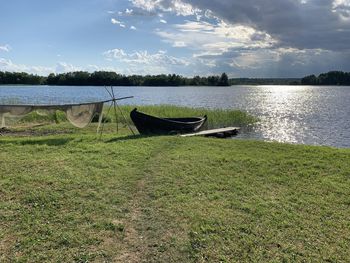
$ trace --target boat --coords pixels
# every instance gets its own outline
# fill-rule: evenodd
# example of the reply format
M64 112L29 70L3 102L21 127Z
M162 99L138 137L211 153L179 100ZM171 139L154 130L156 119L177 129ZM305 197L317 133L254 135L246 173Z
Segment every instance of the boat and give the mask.
M140 134L172 134L187 133L199 131L206 121L208 116L198 117L176 118L162 118L153 116L140 112L136 108L131 111L130 116L132 120Z

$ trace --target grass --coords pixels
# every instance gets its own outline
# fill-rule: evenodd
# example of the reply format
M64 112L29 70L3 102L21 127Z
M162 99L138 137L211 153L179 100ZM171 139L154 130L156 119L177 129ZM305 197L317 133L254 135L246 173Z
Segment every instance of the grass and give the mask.
M131 123L129 113L133 108L137 107L139 110L151 115L165 117L177 117L200 116L208 115L207 128L215 128L225 126L235 126L233 125L243 126L251 124L256 122L258 119L245 112L238 110L229 110L196 108L183 107L168 105L134 106L136 105L127 105L125 106L120 106L120 108L126 118L127 122ZM57 111L56 116L53 115L41 116L34 112L25 116L21 121L22 123L26 123L61 122L65 122L66 120L64 113ZM113 108L109 112L107 105L104 110L105 118L108 122L116 122ZM125 121L118 109L118 122L125 124Z
M148 114L156 116L169 117L169 118L176 117L201 116L208 115L208 128L216 128L224 126L232 126L237 125L242 126L251 124L256 122L257 118L248 114L248 113L239 110L221 109L192 108L169 105L150 105L145 106L137 106L138 111L139 110ZM129 112L136 107L133 105L129 105L127 106L123 106L122 108L124 112Z
M252 141L211 139L207 138L183 138L175 136L145 137L129 135L123 128L118 135L113 132L113 124L108 124L102 140L97 140L93 126L86 130L68 129L66 123L45 127L68 132L59 135L30 137L0 137L0 262L340 262L347 262L350 257L350 150Z

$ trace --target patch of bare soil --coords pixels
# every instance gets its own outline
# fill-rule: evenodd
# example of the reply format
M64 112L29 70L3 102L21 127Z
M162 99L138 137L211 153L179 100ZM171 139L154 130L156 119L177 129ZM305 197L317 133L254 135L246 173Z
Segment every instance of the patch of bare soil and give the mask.
M55 135L62 134L66 134L73 133L73 131L72 130L52 129L46 129L42 127L51 123L37 123L39 124L21 125L16 125L15 127L11 128L6 127L0 128L0 136L9 136L20 137L41 136Z
M136 227L139 223L140 218L141 214L141 204L145 194L143 191L145 184L145 180L140 180L137 185L137 190L131 203L131 208L130 215L127 222L125 222L125 234L124 241L126 246L119 257L117 258L115 262L128 262L130 263L143 262L142 257L147 247L143 238L142 233L139 232Z
M34 129L31 127L32 128L24 129L17 129L1 128L0 131L0 136L12 136L21 137L40 136L57 135L60 134L68 134L73 133L73 131L63 130L57 130L49 129L51 130L39 129Z

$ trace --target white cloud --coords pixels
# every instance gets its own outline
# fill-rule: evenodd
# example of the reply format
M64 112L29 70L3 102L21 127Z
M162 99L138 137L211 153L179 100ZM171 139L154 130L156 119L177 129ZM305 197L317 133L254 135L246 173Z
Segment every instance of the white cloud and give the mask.
M151 54L146 51L138 51L127 54L124 50L120 49L113 49L105 52L102 54L108 59L116 59L116 60L128 63L145 64L152 65L150 64L165 65L187 65L190 63L186 59L173 57L174 56L167 55L165 51L159 51L156 53Z
M118 25L123 28L127 27L126 26L124 23L114 18L111 18L111 23L114 24Z
M131 0L132 3L135 7L143 9L148 11L152 11L156 9L156 8L159 4L162 1L160 0L154 0L156 1L148 0Z
M339 14L341 17L342 18L346 20L350 19L350 0L334 0L332 6L333 7L332 11Z
M109 66L100 66L92 64L88 65L83 69L89 72L100 71L107 71L120 72L122 71L118 68Z
M120 24L121 22L115 19L116 18L111 18L111 23L114 24Z
M135 7L138 8L145 10L149 12L159 11L166 12L173 12L177 15L180 16L187 16L196 15L200 13L201 13L201 9L195 8L190 4L182 2L184 1L178 0L170 0L172 1L166 0L130 0Z
M73 66L74 65L64 62L58 62L56 66L55 71L57 73L63 73L77 71L83 70L79 67Z
M167 21L163 19L160 19L159 22L165 24L167 24Z
M187 21L184 23L175 25L172 29L165 31L157 29L156 34L162 37L164 41L169 43L175 47L189 47L198 52L194 56L220 55L232 49L245 48L243 49L252 48L264 48L271 47L278 42L271 37L271 36L264 32L258 31L252 27L241 25L232 25L222 21L218 23L211 23L203 21Z
M197 15L197 13L201 12L201 10L197 8L195 8L191 5L178 0L174 0L167 10L165 11L170 11L174 12L178 15L187 16L193 15Z
M186 71L185 68L190 65L189 59L183 58L178 58L167 54L167 52L160 50L155 53L150 53L147 51L137 51L130 53L125 52L123 49L112 49L104 52L103 55L107 60L113 62L118 63L120 68L123 68L123 74L168 74L181 71Z
M130 26L131 31L132 30L136 30L136 27L134 26Z
M182 41L176 41L173 43L173 47L186 47L186 43Z
M0 51L2 51L9 52L11 49L10 45L6 44L7 45L0 45Z
M276 62L279 60L279 54L276 52L268 50L260 50L258 51L248 51L240 53L237 57L233 58L231 63L228 64L232 67L234 67L244 69L257 69L267 63Z
M247 0L243 1L223 0L130 0L136 11L151 12L158 15L160 20L168 21L176 15L185 16L187 20L168 27L162 27L154 31L164 42L168 43L173 47L183 48L188 52L192 52L192 57L188 55L187 62L191 64L191 70L205 73L211 71L229 71L252 76L299 76L310 73L337 69L346 70L350 67L349 57L350 53L349 43L350 9L350 0ZM167 20L163 18L163 13L167 13Z
M41 75L47 75L55 70L52 69L54 68L49 67L37 66L29 66L22 64L16 64L11 61L13 60L2 58L0 58L0 71L19 72L24 72Z
M350 50L348 43L350 42L349 25L350 27L350 0L246 0L242 1L226 0L130 0L135 7L145 10L152 10L152 12L168 12L174 15L194 16L199 21L210 19L214 20L218 19L232 25L242 25L249 26L259 31L268 33L273 39L278 40L280 46L302 49L315 49L320 48L333 51Z
M125 50L119 49L111 49L113 50L108 50L103 53L103 55L107 60L111 60L115 58L120 58L125 57L128 55L123 51Z
M64 62L59 62L54 66L44 67L46 66L30 66L22 64L16 64L11 60L3 58L0 58L0 71L19 72L23 72L45 76L49 75L51 73L64 73L78 71L86 71L90 72L97 71L110 71L121 72L121 69L115 67L107 66L88 65L86 66L77 66Z
M350 0L333 0L333 7L335 7L335 8L339 6L350 6Z
M128 7L125 11L125 14L131 15L133 13L133 9L128 9Z

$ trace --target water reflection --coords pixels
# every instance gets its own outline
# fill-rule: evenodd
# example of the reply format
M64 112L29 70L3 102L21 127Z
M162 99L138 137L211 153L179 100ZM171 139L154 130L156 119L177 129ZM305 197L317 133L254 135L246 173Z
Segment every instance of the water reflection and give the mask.
M266 86L262 88L264 92L261 95L256 101L257 105L255 106L261 115L261 121L257 127L260 132L263 139L274 140L279 142L300 143L304 143L304 136L307 132L308 128L305 120L309 114L313 111L312 94L312 88L308 86Z
M134 95L135 99L122 103L137 104L171 104L196 107L223 108L231 108L244 110L259 117L261 121L252 129L245 129L240 138L252 138L293 143L302 143L316 145L327 145L341 147L350 147L350 122L349 118L350 110L350 87L281 86L236 86L232 87L116 87L115 91L120 96ZM16 100L22 103L53 103L67 103L102 100L108 97L103 87L48 87L42 86L38 87L22 86L11 87L1 86L0 91L0 101Z

